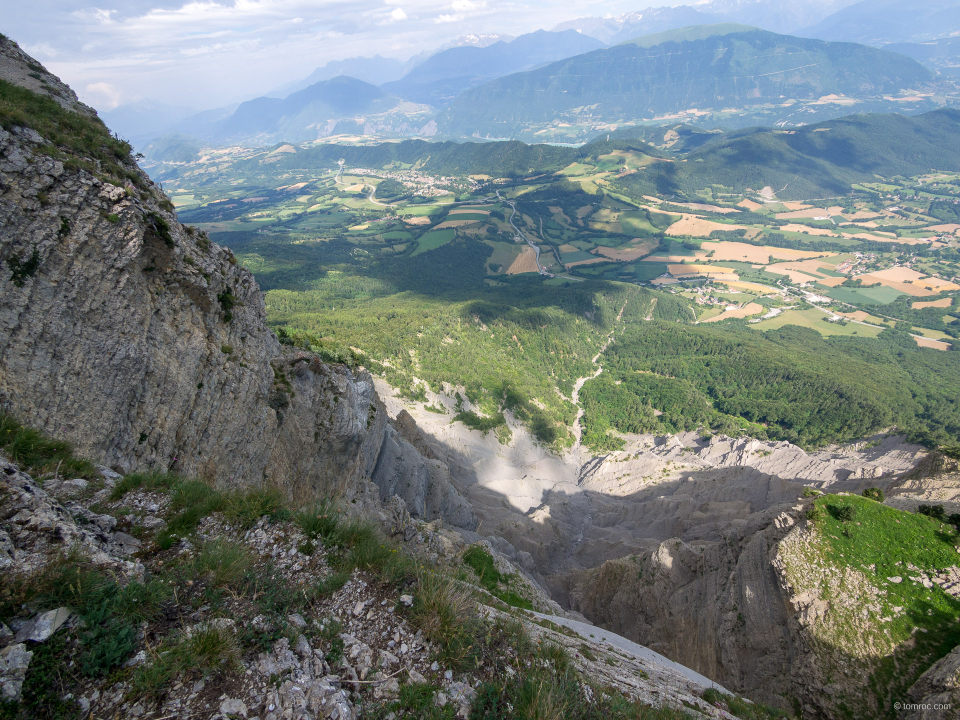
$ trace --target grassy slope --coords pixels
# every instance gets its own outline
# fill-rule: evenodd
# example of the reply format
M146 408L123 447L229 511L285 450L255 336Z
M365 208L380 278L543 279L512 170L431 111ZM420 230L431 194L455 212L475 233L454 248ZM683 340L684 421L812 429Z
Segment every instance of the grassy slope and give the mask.
M793 536L781 546L781 555L795 595L808 590L831 604L825 617L808 628L828 674L827 681L856 686L859 670L869 674L867 701L878 717L893 717L892 702L906 698L906 690L929 665L960 644L960 602L935 585L926 589L920 581L920 570L932 574L959 564L954 530L923 515L899 511L863 497L831 495L816 499L812 534L801 540ZM863 716L863 696L858 692L840 694L837 707L843 717ZM854 507L854 518L846 523L838 518L840 507ZM899 583L887 579L900 577Z

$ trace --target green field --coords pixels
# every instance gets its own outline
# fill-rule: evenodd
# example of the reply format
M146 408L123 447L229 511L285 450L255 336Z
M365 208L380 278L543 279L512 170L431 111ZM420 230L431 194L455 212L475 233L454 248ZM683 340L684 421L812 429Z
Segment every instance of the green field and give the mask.
M660 276L667 272L667 265L663 263L653 262L639 262L629 266L637 279L642 282L651 280Z
M445 219L449 221L487 221L488 215L480 213L457 213L455 214L448 214Z
M852 304L877 305L889 304L904 294L894 288L882 287L859 289L836 287L824 292L833 299Z
M597 259L598 256L585 251L579 251L575 252L561 253L561 260L566 264L586 260Z
M793 325L812 329L825 336L837 335L842 336L875 337L883 330L854 323L849 323L845 325L824 321L828 317L824 312L814 309L806 310L789 310L775 317L750 325L754 329L763 331L781 328L788 325Z
M419 238L417 242L417 248L412 255L418 255L440 247L454 239L456 232L452 227L447 229L431 231L426 233Z

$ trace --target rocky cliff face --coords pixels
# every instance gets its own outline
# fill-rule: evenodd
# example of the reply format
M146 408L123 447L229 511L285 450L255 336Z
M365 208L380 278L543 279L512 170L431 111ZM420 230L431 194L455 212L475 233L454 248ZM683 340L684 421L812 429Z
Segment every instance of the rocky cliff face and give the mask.
M804 652L803 642L791 629L792 606L772 560L776 557L778 543L795 526L799 512L790 506L774 508L723 528L719 542L685 542L677 538L650 545L643 551L573 575L568 591L570 606L602 626L629 637L719 682L735 686L749 696L782 705L785 679Z
M326 364L305 353L288 355L266 325L263 298L251 274L238 265L231 251L211 243L204 234L178 224L172 204L128 156L113 159L113 172L100 172L96 114L79 104L71 91L5 39L0 40L0 79L44 95L93 123L90 155L61 138L73 129L54 113L46 126L57 129L57 138L48 138L6 116L0 134L0 407L54 436L71 440L80 453L121 471L152 468L199 476L219 484L275 484L299 495L347 491L364 479L379 480L387 497L411 477L410 490L403 493L415 515L430 518L443 514L465 527L475 524L472 514L446 480L405 441L397 441L367 372Z

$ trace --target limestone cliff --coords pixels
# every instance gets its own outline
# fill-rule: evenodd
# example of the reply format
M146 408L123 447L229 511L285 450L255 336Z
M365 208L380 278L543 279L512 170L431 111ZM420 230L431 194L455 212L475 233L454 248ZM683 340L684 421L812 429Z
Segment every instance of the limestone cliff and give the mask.
M383 495L402 494L417 517L445 516L468 528L476 523L471 512L446 479L393 431L367 372L326 364L306 353L288 355L266 324L263 298L253 276L239 265L230 250L214 245L203 233L179 224L170 201L135 164L128 151L68 89L5 38L0 42L0 79L6 102L0 132L0 390L0 408L52 435L70 440L80 453L121 471L154 468L199 476L220 484L276 484L299 495L348 491L363 479L379 481ZM412 490L401 493L396 487L406 482ZM27 106L18 116L18 102Z

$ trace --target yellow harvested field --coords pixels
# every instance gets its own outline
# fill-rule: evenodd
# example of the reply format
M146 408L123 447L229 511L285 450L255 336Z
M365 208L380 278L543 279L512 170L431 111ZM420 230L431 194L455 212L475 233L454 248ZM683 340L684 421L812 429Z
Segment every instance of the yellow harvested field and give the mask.
M960 288L957 284L938 278L928 277L916 282L928 288L940 292L945 292L955 290Z
M603 246L599 246L596 251L599 254L611 259L625 261L632 261L647 255L656 247L655 243L648 241L635 241L624 247L620 248L611 248Z
M930 307L945 308L950 307L952 303L952 298L943 298L935 301L926 301L928 302L918 301L914 302L910 305L914 309L921 309Z
M867 277L875 278L882 281L887 280L898 282L915 281L922 279L926 276L922 273L916 271L909 268L901 267L893 267L883 270L877 271L870 273Z
M922 297L937 294L917 283L912 283L900 282L881 276L885 271L880 271L877 273L873 273L857 276L861 280L863 285L868 285L879 282L883 285L900 291L911 296Z
M851 213L843 212L841 208L834 208L830 209L839 211L832 214L841 215L845 220L852 221L872 219L882 217L881 213L869 211L858 211Z
M960 224L943 224L939 225L931 226L924 229L940 233L957 233L960 229Z
M820 278L794 270L787 268L782 264L772 265L767 267L767 271L773 274L784 275L788 277L792 282L801 284L815 282Z
M809 259L807 260L793 261L785 263L779 263L776 267L799 271L815 275L822 278L823 274L819 271L821 266L831 267L819 259Z
M752 302L741 308L729 308L720 315L701 321L704 322L718 322L723 320L735 318L740 319L744 318L764 312L765 308L760 304Z
M446 220L436 226L436 229L452 228L459 227L467 225L474 224L481 222L477 220Z
M922 347L935 349L943 351L947 351L951 348L951 344L949 343L922 337L914 336L914 339L918 346Z
M363 190L364 186L363 184L354 184L343 188L344 192L359 192Z
M711 259L719 261L739 261L743 262L767 264L771 258L782 260L801 260L809 258L828 257L837 253L825 252L804 251L768 246L758 246L732 241L706 241L701 244L701 250L705 252L713 252Z
M738 202L738 207L742 207L748 210L752 211L756 211L763 208L764 206L763 204L755 202L749 199L745 199L739 203Z
M538 272L538 268L536 260L536 252L531 246L525 246L517 257L506 271L508 275L518 274L532 272Z
M431 219L427 216L413 216L411 217L407 217L403 219L406 224L413 225L428 225L431 223Z
M797 210L789 212L776 213L776 219L780 220L787 219L814 218L825 218L830 216L829 210L823 208L809 208Z
M454 209L449 211L448 216L459 214L478 214L489 215L491 211L477 208L470 208L462 208Z
M567 243L567 244L560 245L558 249L562 253L569 253L581 251L579 250L581 249L573 245Z
M736 275L735 271L731 268L708 265L686 264L668 264L668 271L676 277L701 275L705 276L720 275ZM737 280L738 276L730 279Z
M698 261L706 260L707 252L698 251L692 256L671 255L667 256L650 256L642 258L641 262L655 262L678 263L691 260Z
M583 265L593 264L603 262L608 262L608 258L597 258L593 259L582 260L568 263L565 263L567 267L573 267Z
M819 236L834 237L839 234L826 229L820 228L813 228L806 225L796 224L786 224L779 229L790 232L795 232Z
M893 233L883 233L881 236L880 231L874 231L874 233L856 233L856 234L844 232L840 233L842 237L850 239L857 239L884 242L895 242L912 245L924 243L926 240L905 237L897 238Z
M727 231L731 231L739 229L747 229L747 227L742 225L720 223L718 222L706 220L695 215L683 214L680 220L674 223L667 229L666 233L670 235L675 235L697 237L709 237L710 233L716 230Z
M837 311L836 314L847 318L861 322L868 322L871 317L867 312L860 310L850 313L845 313Z
M671 203L677 206L695 210L699 210L718 213L721 214L725 214L737 212L735 209L700 203Z
M830 287L837 287L843 284L849 278L843 277L827 277L816 280L819 284Z

